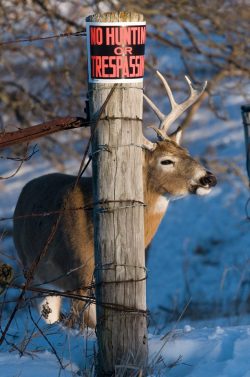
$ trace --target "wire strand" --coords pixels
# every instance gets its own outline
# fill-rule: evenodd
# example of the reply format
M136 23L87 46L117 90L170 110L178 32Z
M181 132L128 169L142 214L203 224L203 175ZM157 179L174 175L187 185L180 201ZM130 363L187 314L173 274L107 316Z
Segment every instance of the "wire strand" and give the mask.
M4 41L6 42L0 42L0 47L6 46L7 45L23 43L30 43L38 41L53 39L57 39L62 38L74 36L78 37L79 36L86 36L86 29L84 29L82 30L77 32L71 33L62 33L54 35L41 37L42 36L31 36L26 38L22 38L14 40Z

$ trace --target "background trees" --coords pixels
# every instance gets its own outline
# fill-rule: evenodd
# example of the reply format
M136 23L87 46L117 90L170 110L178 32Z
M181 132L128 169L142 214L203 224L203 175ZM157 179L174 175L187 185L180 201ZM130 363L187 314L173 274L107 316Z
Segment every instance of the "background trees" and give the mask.
M198 108L204 103L212 109L218 117L226 117L222 100L230 93L236 93L245 96L247 102L247 88L250 70L250 38L248 24L250 10L245 1L214 0L201 2L192 0L170 1L157 0L153 2L146 0L140 2L133 0L78 1L30 0L3 0L0 5L0 27L2 31L0 46L0 126L2 131L18 127L26 127L58 116L71 115L84 115L84 102L87 84L86 69L86 45L84 36L72 36L19 43L4 43L21 38L38 37L81 32L84 28L85 16L93 12L101 12L111 10L131 10L144 13L148 24L148 31L145 88L152 92L155 86L159 97L159 83L152 79L153 71L158 67L168 78L173 88L181 93L187 89L181 78L187 73L194 81L208 79L209 83L207 90L197 103L182 119L183 125L188 126ZM41 141L43 153L50 158L55 147L66 149L71 156L78 157L73 148L56 136L51 136ZM76 131L76 140L79 134L86 134L86 131ZM60 155L55 159L60 161Z

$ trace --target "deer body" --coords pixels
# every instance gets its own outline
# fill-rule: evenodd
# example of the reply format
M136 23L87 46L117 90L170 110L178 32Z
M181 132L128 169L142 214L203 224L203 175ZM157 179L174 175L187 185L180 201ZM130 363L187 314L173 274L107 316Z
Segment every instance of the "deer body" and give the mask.
M63 291L73 291L86 295L90 295L94 271L94 255L93 222L92 211L85 208L93 207L92 178L81 178L75 187L76 177L68 175L55 173L43 176L33 180L24 187L19 197L14 216L14 240L20 258L25 269L29 269L35 259L45 251L35 270L33 284L47 284ZM145 223L145 248L149 245L167 209L169 200L173 197L179 197L191 194L207 194L216 183L215 177L189 155L187 151L179 146L180 130L145 149L145 154L143 170L144 181ZM60 297L47 299L52 310L48 315L47 322L53 322L59 319L60 307ZM91 307L84 311L85 323L91 326L95 326L95 314ZM73 310L78 311L84 308L84 303L79 301L73 303ZM53 238L48 243L54 224L58 221L57 227ZM34 216L43 213L47 216ZM45 300L40 306L41 312Z

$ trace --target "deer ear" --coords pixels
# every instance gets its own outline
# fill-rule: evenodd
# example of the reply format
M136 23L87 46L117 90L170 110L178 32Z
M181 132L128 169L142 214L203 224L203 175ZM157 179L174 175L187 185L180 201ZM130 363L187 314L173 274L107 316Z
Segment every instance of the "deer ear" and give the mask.
M183 129L179 128L177 130L170 135L171 140L175 141L179 146L181 141L182 135L182 130Z

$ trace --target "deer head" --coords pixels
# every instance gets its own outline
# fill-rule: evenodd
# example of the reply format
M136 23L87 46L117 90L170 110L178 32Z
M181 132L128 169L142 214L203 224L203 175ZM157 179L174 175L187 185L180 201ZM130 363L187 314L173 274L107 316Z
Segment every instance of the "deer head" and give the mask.
M212 186L215 186L217 182L215 176L207 170L190 156L187 150L180 146L182 131L182 127L176 128L178 129L168 136L168 131L170 126L177 118L181 116L183 112L195 103L205 90L207 82L198 87L194 86L187 76L185 77L190 89L190 94L187 100L179 104L176 103L171 90L165 78L157 70L157 74L164 86L170 102L171 108L171 112L167 115L163 114L153 102L144 94L144 98L160 120L159 128L152 126L158 136L159 142L153 143L143 136L143 143L146 150L146 161L145 165L147 180L147 191L152 191L160 195L169 197L184 196L190 193L192 194L205 195L209 193Z

